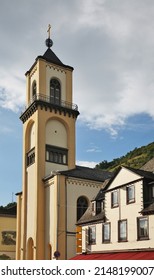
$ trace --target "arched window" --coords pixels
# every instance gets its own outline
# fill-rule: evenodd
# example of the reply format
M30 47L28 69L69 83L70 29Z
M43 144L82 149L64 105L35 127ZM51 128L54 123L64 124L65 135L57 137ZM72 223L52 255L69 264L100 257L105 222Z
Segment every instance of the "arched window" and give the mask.
M61 90L59 81L55 79L51 79L50 84L50 102L57 105L60 105L61 95Z
M87 201L86 197L82 196L78 198L77 203L77 222L85 212L87 210L88 206L88 199Z
M35 100L36 98L37 88L36 81L33 81L32 88L32 99Z

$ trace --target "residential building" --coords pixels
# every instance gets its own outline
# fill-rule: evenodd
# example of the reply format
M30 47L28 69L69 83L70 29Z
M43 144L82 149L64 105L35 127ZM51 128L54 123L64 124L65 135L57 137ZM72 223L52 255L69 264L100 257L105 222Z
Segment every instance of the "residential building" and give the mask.
M146 257L154 259L154 173L142 170L138 170L127 167L120 167L111 180L107 184L103 190L100 190L98 194L91 203L91 205L77 223L77 229L80 233L80 239L82 239L82 253L86 254L103 253L111 253L110 257L103 254L99 255L100 259L112 257L113 257L113 253L129 252L133 252L133 258L134 256L134 252L148 252ZM140 257L137 253L136 258ZM128 258L128 254L124 257ZM85 260L87 257L85 254ZM78 255L77 259L80 259Z
M0 207L0 258L2 258L15 259L16 243L16 205L12 206L14 207Z

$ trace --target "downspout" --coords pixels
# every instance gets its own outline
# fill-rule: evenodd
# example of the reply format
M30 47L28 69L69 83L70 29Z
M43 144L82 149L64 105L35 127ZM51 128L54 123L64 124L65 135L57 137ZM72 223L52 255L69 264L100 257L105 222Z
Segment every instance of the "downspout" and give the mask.
M58 239L59 225L59 214L60 200L60 196L59 181L59 173L58 172L56 173L57 177L57 238L56 247L56 251L58 251Z
M66 247L65 252L65 258L67 261L67 178L69 177L65 177L65 232L66 236L65 237L65 242L66 246L65 249Z
M121 189L119 187L119 199L118 197L119 201L119 220L121 220L121 198L120 193Z

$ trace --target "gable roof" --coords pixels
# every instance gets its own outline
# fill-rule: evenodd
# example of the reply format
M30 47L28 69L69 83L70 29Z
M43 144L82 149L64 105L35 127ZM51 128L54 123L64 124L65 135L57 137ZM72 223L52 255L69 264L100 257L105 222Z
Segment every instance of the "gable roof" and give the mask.
M139 169L135 169L130 167L122 166L120 166L115 173L111 179L107 184L104 189L105 190L109 189L108 188L114 180L121 170L123 168L124 168L138 175L142 178L153 180L154 180L154 173L152 172L147 171Z

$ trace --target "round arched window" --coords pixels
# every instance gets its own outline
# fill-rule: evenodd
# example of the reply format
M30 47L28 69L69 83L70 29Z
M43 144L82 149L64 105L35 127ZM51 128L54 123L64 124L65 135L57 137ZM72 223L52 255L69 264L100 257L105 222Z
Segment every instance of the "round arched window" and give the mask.
M82 196L80 196L77 201L77 222L85 212L87 210L88 206L88 201L86 197Z
M32 99L35 100L36 98L37 88L36 81L34 81L32 85Z
M50 102L57 105L60 105L61 95L61 90L60 83L59 81L55 79L51 79L50 82Z

